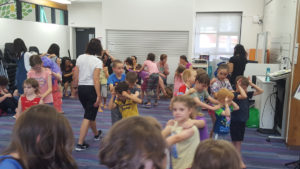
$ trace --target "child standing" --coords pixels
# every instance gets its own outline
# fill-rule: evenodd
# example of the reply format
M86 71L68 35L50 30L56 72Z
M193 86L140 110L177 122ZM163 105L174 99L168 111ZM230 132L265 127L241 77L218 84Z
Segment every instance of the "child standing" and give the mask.
M143 80L141 87L141 98L143 101L147 87L148 77L149 79L149 73L143 70L144 71L141 71L137 72L139 77L142 79L140 80ZM136 66L136 70L140 70L142 66L139 64Z
M8 79L6 77L2 76L0 76L0 115L2 111L9 114L14 114L18 103L17 104L17 100L13 97L11 93L8 92L7 87L8 83Z
M196 119L201 120L205 120L205 118L202 112L202 108L205 108L211 110L216 110L220 108L218 105L216 106L211 106L205 102L207 100L212 103L214 104L219 104L219 102L210 96L207 91L208 85L209 87L210 80L207 74L205 73L201 74L198 74L196 77L194 89L195 89L195 92L191 94L191 96L194 100L196 104L197 110L197 112ZM200 129L200 137L201 141L206 139L209 138L208 131L207 127L205 126L204 128Z
M112 92L112 96L109 103L109 109L113 109L118 108L122 116L122 119L127 118L133 116L138 116L139 114L138 110L137 103L142 103L142 100L140 99L136 96L132 94L130 94L129 87L129 85L125 82L121 82L116 86L115 87L115 92ZM116 98L116 99L113 98L117 97Z
M239 110L239 106L234 102L232 101L234 97L233 93L230 91L224 88L221 88L216 94L217 99L219 102L219 106L222 107L215 111L216 120L214 126L213 130L214 134L214 139L224 139L224 136L228 134L230 129L229 127L230 125L230 120L231 112L234 111Z
M147 57L147 59L144 63L141 69L137 71L139 72L143 70L145 69L143 68L147 68L147 70L149 73L149 78L148 80L146 94L147 92L147 101L146 108L150 108L152 107L151 102L151 96L150 92L153 91L153 98L155 99L154 104L154 106L156 106L158 105L157 100L156 92L159 81L159 71L155 62L155 56L153 53L149 53Z
M194 155L197 147L200 142L199 132L196 126L187 129L183 129L184 124L192 120L190 118L195 105L195 103L191 97L187 96L178 96L173 99L171 106L173 110L173 116L175 121L175 125L167 125L162 132L162 136L167 137L166 140L167 144L171 149L172 163L173 169L186 169L191 167L193 160Z
M178 89L178 94L176 95L183 95L187 93L190 88L192 88L192 87L195 83L195 79L197 74L195 70L189 69L185 69L187 70L184 70L182 75L184 84L180 86L179 91Z
M43 67L42 64L43 64L41 59L40 56L36 55L32 55L30 58L30 62L31 70L27 73L27 77L29 78L33 78L37 80L39 84L39 89L41 96L41 102L48 104L53 104L52 88L51 71L48 69Z
M211 85L211 95L215 98L216 98L216 94L220 89L225 88L233 92L232 86L227 78L227 77L229 73L229 68L227 64L223 63L224 64L220 64L217 70L217 78L212 80ZM214 125L216 120L215 113L215 112L210 110L208 112L210 116L213 123ZM212 137L213 130L212 132L211 130L210 137Z
M39 96L39 85L38 81L32 78L28 78L30 79L26 79L24 82L23 89L24 87L24 94L22 95L21 96L19 100L17 109L16 110L16 116L14 117L18 118L21 114L23 112L27 109L31 107L32 106L39 104L41 99Z
M139 97L140 93L140 87L136 84L138 80L138 77L136 72L128 72L126 75L126 82L129 86L130 93L137 97Z
M98 109L98 112L103 112L102 108L103 106L103 110L104 109L108 108L106 107L107 91L107 78L109 77L108 68L106 67L104 67L106 65L103 65L103 68L104 69L100 70L100 85L101 95L101 99L103 98L103 102L101 101L101 103Z
M186 69L183 65L179 65L176 70L174 77L174 83L173 96L177 96L180 86L182 86L184 83L182 78L182 74L185 69Z
M230 136L231 135L232 142L239 154L241 151L241 144L244 138L245 129L246 123L249 117L249 105L250 105L249 101L252 97L263 93L263 90L256 85L251 82L248 78L242 76L238 76L236 79L236 92L234 92L234 101L239 105L240 109L231 113ZM247 92L247 89L249 85L255 89L257 91L253 91ZM242 160L242 168L246 168L246 166Z
M114 60L112 64L113 74L110 75L107 81L107 83L109 86L110 93L113 93L114 91L114 86L115 86L119 83L125 81L125 79L126 75L122 72L124 71L123 67L124 67L122 62L119 60ZM122 117L122 116L117 106L116 108L112 109L111 112L111 116L112 124L113 124L117 121L123 118Z

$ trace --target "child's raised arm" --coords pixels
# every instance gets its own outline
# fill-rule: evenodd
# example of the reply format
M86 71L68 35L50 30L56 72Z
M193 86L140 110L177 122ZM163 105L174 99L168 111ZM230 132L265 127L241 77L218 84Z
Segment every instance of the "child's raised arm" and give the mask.
M108 109L111 110L115 108L116 106L115 102L114 104L115 93L113 90L111 93L111 97L108 105Z
M189 120L183 124L183 128L186 129L193 127L194 125L198 128L203 128L206 124L204 120L201 120L191 119Z
M235 111L240 109L239 108L238 104L233 101L232 100L231 104L233 107L234 112Z
M259 95L263 93L264 92L263 89L262 89L253 83L252 82L248 76L250 86L254 88L255 88L256 91L254 92L253 96Z
M245 91L241 86L241 81L240 79L237 83L237 88L238 88L240 93L237 97L237 99L242 100L247 98L247 95Z
M170 146L177 143L185 140L193 136L194 134L194 129L192 128L188 128L190 129L186 129L181 132L178 134L173 135L169 136L166 140L168 146Z
M123 90L122 95L136 103L137 103L141 104L142 102L142 100L135 95L128 94L125 90L124 92Z

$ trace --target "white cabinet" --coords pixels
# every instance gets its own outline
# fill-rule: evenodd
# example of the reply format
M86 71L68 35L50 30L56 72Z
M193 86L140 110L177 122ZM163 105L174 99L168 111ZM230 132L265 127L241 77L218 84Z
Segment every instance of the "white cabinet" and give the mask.
M276 86L275 88L276 83L271 81L270 82L266 82L265 80L265 76L257 76L256 85L260 87L260 88L264 90L263 94L256 96L255 97L255 107L259 109L260 115L260 119L259 128L262 129L273 129L274 125L274 120L276 104Z

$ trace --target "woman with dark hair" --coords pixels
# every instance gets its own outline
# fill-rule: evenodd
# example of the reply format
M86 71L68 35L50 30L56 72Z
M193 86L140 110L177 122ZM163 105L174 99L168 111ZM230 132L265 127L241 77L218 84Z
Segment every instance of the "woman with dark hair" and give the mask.
M115 59L112 55L111 56L107 50L103 50L103 53L101 59L103 61L104 67L107 67L108 69L109 74L110 76L113 72L112 67L111 63L112 65L112 63Z
M124 60L125 64L124 62L125 66L124 67L125 73L126 75L129 71L129 68L131 70L135 70L133 67L133 62L131 57L127 57L125 61Z
M56 43L52 43L54 44L51 44L47 52L49 58L51 58L56 64L57 62L57 58L61 57L60 56L60 48Z
M29 63L29 59L32 54L29 52L27 52L27 48L23 40L19 38L18 38L14 40L13 45L14 51L16 54L17 60L17 64L16 79L15 77L16 82L16 86L19 94L23 94L24 93L23 88L23 83L25 79L26 81L27 76L27 72L31 69L31 67Z
M11 142L0 158L0 168L3 169L78 169L77 165L72 155L72 151L74 144L74 138L71 126L66 118L60 114L51 106L43 104L44 105L36 105L29 108L17 119L12 132Z
M95 121L97 114L98 108L101 101L100 82L100 70L102 69L103 65L102 61L96 57L101 56L102 52L102 48L101 41L95 38L91 39L87 46L86 52L78 57L76 63L76 67L74 71L74 84L78 86L78 93L79 99L85 111L83 120L81 126L79 139L75 149L77 151L85 150L90 146L84 142L85 138L87 134L89 127L91 128L94 134L94 140L99 140L102 132L101 130L97 130Z
M234 49L234 52L233 57L231 57L228 64L229 68L229 72L231 73L230 77L230 81L231 85L235 86L235 81L236 77L240 75L244 75L245 65L246 67L247 61L247 54L246 50L245 50L243 45L239 44L237 44Z
M186 67L186 69L192 69L192 64L188 62L187 57L185 55L181 55L180 58L180 64Z

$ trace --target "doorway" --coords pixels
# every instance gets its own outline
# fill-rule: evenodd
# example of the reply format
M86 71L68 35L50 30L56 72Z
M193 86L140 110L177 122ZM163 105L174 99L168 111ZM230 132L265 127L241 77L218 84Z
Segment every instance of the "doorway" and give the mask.
M76 34L76 58L80 55L85 53L86 47L89 41L93 38L95 38L95 28L75 28Z

